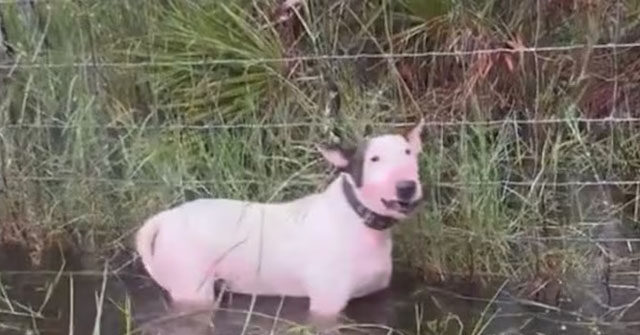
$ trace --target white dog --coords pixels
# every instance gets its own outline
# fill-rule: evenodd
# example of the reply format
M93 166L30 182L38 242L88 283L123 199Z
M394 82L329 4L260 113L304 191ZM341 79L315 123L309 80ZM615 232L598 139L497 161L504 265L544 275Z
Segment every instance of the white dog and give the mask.
M392 270L390 227L397 221L406 217L422 198L418 165L418 155L421 151L421 133L424 123L421 121L405 135L384 135L372 138L351 150L337 148L317 147L324 157L340 170L340 174L323 192L307 196L290 202L267 204L225 199L202 199L191 201L153 216L142 227L136 235L137 250L147 271L158 284L168 291L173 301L192 302L211 302L214 298L213 281L222 280L231 292L262 295L277 295L309 297L311 316L337 316L352 298L363 296L388 287Z

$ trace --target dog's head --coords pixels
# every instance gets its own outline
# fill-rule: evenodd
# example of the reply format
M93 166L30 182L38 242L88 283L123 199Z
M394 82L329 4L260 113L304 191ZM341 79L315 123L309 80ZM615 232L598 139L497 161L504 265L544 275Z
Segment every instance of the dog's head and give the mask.
M421 133L425 122L421 119L410 131L403 135L388 134L375 137L362 142L355 148L345 148L341 146L327 147L318 147L325 159L347 175L348 180L354 187L356 195L362 204L372 211L380 215L401 219L408 215L422 198L422 190L419 176L418 157L421 151Z

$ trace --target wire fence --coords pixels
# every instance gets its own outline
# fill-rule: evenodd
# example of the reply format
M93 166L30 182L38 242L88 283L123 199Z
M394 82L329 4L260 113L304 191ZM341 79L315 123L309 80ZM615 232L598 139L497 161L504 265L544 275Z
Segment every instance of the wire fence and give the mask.
M193 130L245 129L293 128L306 127L318 127L327 125L321 122L287 122L285 123L262 123L250 124L246 123L236 124L211 124L203 125L181 124L153 125L112 125L108 124L102 125L50 124L26 124L22 123L1 125L0 129L92 129L96 130L101 129L124 130L144 129L151 130L178 130L182 129ZM621 123L628 124L640 123L640 118L630 117L621 117L587 118L577 117L575 118L531 119L510 119L475 121L467 121L463 120L455 121L425 121L425 126L430 127L486 126L531 125L570 124L617 124ZM391 127L400 128L414 125L414 123L408 122L372 122L371 125L378 127Z
M121 70L170 67L194 67L236 64L249 66L299 62L377 60L393 62L397 60L452 57L459 58L497 54L516 55L532 54L536 60L550 54L566 53L584 50L610 51L616 59L625 52L640 48L640 42L608 43L507 47L468 50L434 50L422 52L331 54L304 55L274 58L245 58L205 59L190 61L165 61L161 60L116 62L96 60L95 55L76 55L74 59L82 60L71 62L50 62L44 58L19 55L0 63L0 70L9 71L4 82L10 82L12 75L18 71L76 68L111 68ZM184 180L172 178L167 179L94 177L71 173L58 172L58 175L38 175L34 173L4 174L2 179L12 184L47 183L59 183L72 184L91 183L115 185L143 186L156 185L175 187L205 188L214 185L247 185L251 184L274 185L279 188L283 185L298 185L315 186L325 179L318 175L301 173L282 181L256 178L228 178L224 180ZM7 154L3 147L10 136L9 131L16 133L32 130L158 130L162 131L183 130L270 129L315 127L326 126L321 122L285 122L205 124L199 125L176 123L162 124L127 124L123 122L95 125L60 122L49 120L38 123L10 123L0 118L0 166L7 163ZM520 187L535 189L562 187L636 187L635 196L630 201L638 213L640 206L640 177L627 175L619 178L602 177L595 180L543 180L534 178L519 180L474 180L456 181L432 180L429 187L464 189L487 186L505 189ZM572 125L605 125L640 124L640 117L623 117L611 115L607 117L598 118L588 117L566 117L530 119L512 118L474 121L470 120L428 121L424 124L428 127L503 126L537 125L542 126L565 124ZM625 243L640 242L640 238L575 236L569 234L562 236L508 236L511 241L547 242L552 241L599 243ZM614 102L617 98L617 92L623 79L617 72L612 77L602 79L615 85L611 93ZM410 122L371 122L373 127L406 127L414 124ZM12 3L27 3L14 0L0 0L0 5ZM537 106L540 93L537 87L535 100ZM578 226L582 222L571 222ZM605 220L598 223L610 222ZM61 2L70 0L56 0Z
M20 68L24 69L43 68L88 67L112 67L125 69L129 68L150 67L193 66L235 64L254 65L268 63L281 63L315 61L330 61L366 59L392 59L438 57L456 57L495 54L506 53L511 54L557 52L589 49L598 50L613 50L640 47L640 42L632 43L612 43L587 45L589 44L577 44L561 46L507 48L499 48L451 51L434 51L411 53L363 53L339 55L335 54L283 57L279 58L225 59L209 59L197 61L172 61L168 62L158 61L118 62L100 62L92 61L90 56L84 57L88 60L84 62L33 64L17 62L11 64L0 64L0 69L13 70Z
M133 178L129 179L121 178L100 178L81 176L8 176L7 180L42 182L72 182L76 183L83 182L117 184L150 185L162 185L191 187L226 184L250 184L271 185L281 183L286 183L294 185L316 185L325 179L316 175L302 175L293 180L281 181L258 179L241 179L200 181L188 180L179 181L171 180L161 180ZM534 180L517 181L509 180L497 180L495 181L436 182L431 182L429 186L449 188L462 188L478 186L526 187L554 188L555 187L582 187L605 186L640 186L640 180L612 180L590 181L572 181L558 182Z
M189 62L166 62L158 61L144 62L97 62L90 60L84 62L60 63L31 63L20 56L14 61L0 65L0 69L13 71L38 68L93 67L135 68L142 67L193 66L237 63L249 65L284 62L330 60L388 59L435 57L456 57L504 53L515 54L529 53L562 52L585 49L618 51L619 49L640 48L640 42L627 43L578 44L555 46L538 46L514 48L495 48L464 51L434 51L410 53L365 53L338 55L334 54L301 56L277 58L233 59L211 59ZM249 123L231 124L207 124L203 125L183 124L147 125L134 124L120 125L109 124L99 125L89 125L45 123L5 123L0 124L0 132L7 130L51 129L66 130L80 129L93 130L175 130L264 129L310 127L325 126L320 122ZM471 121L467 120L441 121L427 121L424 126L433 127L485 126L576 124L631 124L640 123L640 117L610 117L600 118L587 118L583 117L563 118L519 119L509 118L494 120ZM522 181L502 180L460 182L436 182L433 186L458 188L485 185L502 186L541 186L556 187L579 186L639 186L640 180L567 181L559 182L528 180ZM73 180L104 183L132 183L154 185L166 184L166 182L156 180L134 179L68 177L60 176L5 176L5 179L20 181L68 181ZM390 127L406 127L414 124L410 122L372 122L371 126ZM244 184L265 183L256 179L226 181L221 183ZM195 181L184 181L181 185L200 186L221 182ZM16 3L21 1L0 1L0 4ZM618 81L617 75L612 81ZM306 182L313 183L313 179Z
M536 267L559 249L569 254L570 246L578 245L577 251L599 250L606 259L604 281L617 274L639 275L638 266L618 266L617 262L640 262L640 238L634 230L640 225L640 172L631 170L640 164L640 154L629 143L624 151L616 149L619 141L633 142L635 134L628 130L595 151L579 134L575 139L577 151L562 151L566 148L550 137L541 139L542 146L552 143L557 151L528 147L525 155L503 159L507 164L518 165L524 160L537 161L529 166L508 167L487 177L481 165L498 164L496 157L485 160L473 157L457 166L461 171L476 163L478 169L459 176L457 171L435 171L425 183L425 189L436 189L446 195L436 200L419 221L420 229L406 228L417 240L438 252L418 256L419 262L447 263L462 253L469 253L470 269L501 253L504 262L537 262ZM18 208L47 222L61 218L72 223L100 221L134 221L147 214L144 210L157 209L169 203L185 200L187 192L200 195L236 188L247 190L236 194L272 199L284 189L306 190L316 189L330 178L326 172L308 168L319 161L295 162L291 168L275 177L260 176L258 172L243 173L245 161L271 159L286 152L256 153L256 157L232 156L240 163L224 169L229 171L224 178L217 174L195 173L217 168L211 160L184 168L180 163L162 165L148 174L141 168L152 161L152 154L129 157L128 137L118 133L102 134L96 143L81 147L86 138L78 135L82 131L133 131L144 134L137 140L144 142L148 131L167 132L185 130L212 132L227 130L282 130L327 127L320 114L309 117L260 118L265 121L216 123L212 121L188 123L175 120L155 123L116 117L103 122L93 119L86 122L71 122L47 110L42 118L25 116L30 81L25 87L17 112L10 119L0 96L0 211L22 201ZM495 55L534 56L535 72L539 71L538 61L550 55L595 50L610 52L616 67L618 58L626 52L640 50L640 41L625 43L608 43L507 47L467 50L434 50L421 52L332 54L319 54L274 58L247 58L203 59L191 61L106 61L102 58L84 54L74 55L72 62L51 62L47 58L21 54L0 61L1 84L10 84L17 72L63 69L82 71L89 69L142 70L170 67L210 67L226 65L263 66L286 63L374 60L391 63L402 60L437 58L458 58ZM576 117L550 116L523 118L529 111L511 110L506 113L514 117L473 120L462 117L449 120L426 120L425 126L431 128L483 127L520 128L540 128L566 125L572 131L579 127L600 126L612 129L622 126L638 130L640 119L639 113L611 113L604 117L591 117L576 113ZM635 84L616 68L610 78L599 78L602 82L613 83L610 110L615 110L622 84ZM367 126L399 128L411 127L415 122L377 122L366 122ZM583 189L597 189L585 204L572 198ZM457 159L463 156L441 141L433 146ZM638 284L612 280L610 287L638 290ZM570 154L582 155L580 164L561 166L553 165L572 158ZM81 144L79 150L71 144L51 143L74 135ZM532 106L539 108L541 97L540 83L536 81L536 92ZM448 228L422 222L427 220L453 223ZM0 6L7 4L27 4L26 0L0 0ZM505 242L520 254L506 256ZM120 106L119 113L134 114L137 110ZM502 234L488 232L493 223ZM216 154L215 142L211 139L212 148L208 153ZM120 156L111 160L110 154L120 150ZM519 210L499 212L511 205ZM278 159L293 161L300 157L291 156ZM74 0L52 0L48 5ZM540 289L555 279L546 278ZM161 110L166 106L153 105L152 110ZM589 262L597 263L597 257L588 256ZM613 192L624 193L623 197L612 197ZM564 213L569 206L578 213ZM239 136L233 140L245 141L245 137ZM557 155L552 160L542 155ZM561 261L573 262L568 256ZM553 163L537 163L545 159ZM162 144L146 144L151 147Z

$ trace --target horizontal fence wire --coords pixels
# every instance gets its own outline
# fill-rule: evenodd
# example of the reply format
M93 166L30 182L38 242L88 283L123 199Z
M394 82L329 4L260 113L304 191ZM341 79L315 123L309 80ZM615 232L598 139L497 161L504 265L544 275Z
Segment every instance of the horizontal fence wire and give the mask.
M54 3L71 3L75 0L0 0L0 5L20 5L27 6L31 4L32 3L45 3L49 4Z
M253 129L315 127L326 126L326 123L318 122L289 122L285 123L266 123L220 124L198 125L179 124L157 125L142 125L138 124L126 125L89 125L39 124L35 123L21 124L8 124L0 125L0 129L97 129L111 129L116 130L139 129L162 130L177 130L181 129L202 130L229 129L239 129L246 128ZM508 119L477 121L426 121L424 126L435 127L468 126L494 126L514 124L518 125L529 124L569 124L573 123L592 124L640 123L640 118L631 117L625 118L608 117L606 118L560 118L538 119ZM373 122L369 125L383 127L406 127L416 124L413 122Z
M556 231L535 221L535 226L524 226L521 231L490 237L459 229L445 230L443 234L456 237L475 238L491 243L498 239L512 245L524 245L528 248L537 247L546 243L571 245L577 248L593 245L603 249L613 246L622 246L633 252L625 258L629 260L639 261L636 253L640 246L640 237L626 237L618 231L605 235L592 227L611 227L632 221L636 224L638 219L620 213L626 205L635 203L636 215L640 204L640 180L565 180L557 181L550 177L548 181L543 179L517 180L447 180L429 181L426 186L435 188L468 189L479 187L494 187L513 194L524 193L521 188L533 189L583 187L634 187L636 191L633 199L624 203L610 204L605 195L600 201L606 208L597 219L585 222L583 217L567 219ZM181 67L211 67L223 65L268 66L299 62L326 61L376 60L392 64L397 60L408 59L454 57L460 58L487 55L508 54L517 56L527 54L566 53L584 50L599 50L610 51L616 57L629 49L640 48L639 42L615 43L507 47L469 50L459 50L392 53L322 54L272 58L232 58L214 59L204 58L187 61L170 61L140 57L130 61L96 61L93 55L79 55L70 62L50 62L39 57L21 56L0 61L0 76L7 72L9 81L14 73L24 70L91 69L109 68L117 70ZM93 177L74 173L69 169L56 175L36 175L15 173L0 175L0 187L4 179L8 183L0 188L0 197L30 183L37 188L45 189L55 183L81 185L86 182L93 193L101 189L90 183L113 186L113 193L126 192L133 188L157 187L180 188L205 188L217 185L251 185L278 186L277 193L286 187L304 186L315 187L330 180L328 175L308 173L282 180L240 178L185 180L178 178L115 178ZM171 124L147 124L143 122L114 122L102 125L92 124L67 124L50 121L43 123L0 122L0 170L6 153L2 153L7 141L3 136L7 131L24 132L26 138L31 135L29 131L68 130L162 131L177 131L184 130L203 131L255 129L284 129L326 127L327 122L308 121L224 124L184 124L176 120ZM428 127L517 127L525 125L538 126L563 126L589 125L601 126L626 125L632 128L640 124L640 117L610 117L601 118L565 117L530 119L506 118L490 120L469 120L463 119L444 121L427 120L424 124ZM399 128L412 126L416 122L366 122L370 126ZM607 80L616 84L611 96L616 101L620 84L624 81L622 76L617 74ZM83 217L105 218L105 213L90 210L83 212ZM28 4L29 0L0 0L0 5L11 4ZM49 0L45 3L69 3L74 0ZM547 230L555 231L558 235L545 236ZM155 105L156 109L175 108ZM507 226L519 219L514 218L512 222L503 222ZM117 191L117 187L125 187L124 191ZM537 101L541 92L535 92ZM640 272L630 272L636 277ZM606 276L617 274L615 270ZM639 323L631 321L627 325ZM635 291L638 286L631 286ZM119 133L111 136L117 138Z
M292 180L282 181L271 181L255 179L243 179L218 181L212 180L190 181L175 181L147 179L98 178L94 177L70 176L66 177L58 176L6 176L7 181L56 182L74 182L72 183L85 182L123 184L172 185L177 187L182 186L230 185L237 184L250 184L267 185L278 184L303 185L315 185L326 178L310 176L306 178L303 176ZM640 180L616 180L582 181L550 182L537 180L520 181L499 180L501 181L476 181L454 182L437 182L429 183L429 186L457 188L462 188L472 186L498 186L529 187L537 186L554 187L578 187L601 186L640 186Z
M253 58L249 59L237 58L215 59L206 59L194 61L150 61L128 62L98 62L89 60L82 62L52 63L25 63L17 62L0 64L0 69L8 70L38 68L101 67L126 68L158 67L239 64L253 65L271 63L281 63L330 60L387 59L464 56L483 55L502 53L516 54L573 51L583 49L611 49L640 48L640 42L626 43L584 44L576 44L560 46L544 46L509 48L494 48L470 50L444 51L433 51L402 53L369 53L347 54L332 54L297 56L274 58ZM86 59L92 59L88 55Z
M507 240L525 242L543 242L547 241L570 242L593 243L636 243L640 242L640 238L631 238L620 237L616 238L592 237L568 236L539 236L535 237L506 237Z
M581 44L478 49L474 50L429 51L421 52L393 53L323 54L273 58L241 58L207 59L188 61L114 61L110 62L94 61L92 56L78 56L82 61L54 63L44 62L38 58L20 57L0 63L0 70L15 71L25 69L55 69L92 67L125 69L182 66L210 66L232 64L254 65L315 61L344 61L365 59L392 60L412 58L447 57L465 57L498 54L531 54L557 52L569 52L581 50L610 50L615 53L620 53L622 49L640 48L640 42L621 43ZM10 182L70 182L74 183L91 182L96 183L190 187L227 184L300 185L312 186L325 179L316 175L307 177L303 175L288 181L260 180L256 179L181 181L154 179L144 179L104 178L77 176L24 176L4 175L4 179ZM49 123L41 124L32 123L0 124L0 137L3 130L53 129L97 129L130 130L134 129L165 130L269 129L326 126L321 122L287 122L283 123L208 124L202 125L176 124L164 125L144 125L140 124L124 125L69 125ZM524 119L508 119L475 121L465 120L441 121L427 121L424 125L432 127L524 125L583 124L631 124L640 123L640 117L585 118L570 118ZM527 180L518 181L504 180L492 180L488 181L434 182L428 186L456 188L483 186L510 187L578 187L601 186L631 186L640 187L640 180L561 181ZM504 238L517 242L531 242L552 241L598 243L627 243L640 242L640 238L609 238L582 236L564 236L508 236ZM374 126L391 127L405 127L415 124L412 122L375 122L370 124ZM0 4L26 4L28 1L14 0L0 0ZM71 2L71 0L54 0L54 2ZM610 221L603 220L600 224L605 224ZM616 75L613 80L620 81Z
M55 3L70 3L74 1L75 0L0 0L0 5L13 4L29 5L31 3L48 3L46 4Z

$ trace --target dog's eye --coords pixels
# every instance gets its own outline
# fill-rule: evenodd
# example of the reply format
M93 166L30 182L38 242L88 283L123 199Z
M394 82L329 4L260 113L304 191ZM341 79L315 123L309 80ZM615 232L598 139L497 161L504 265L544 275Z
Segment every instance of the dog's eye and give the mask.
M379 156L373 156L371 159L372 162L376 162L380 160Z
M406 149L405 152L408 156L409 155L411 154L411 150L410 149Z

